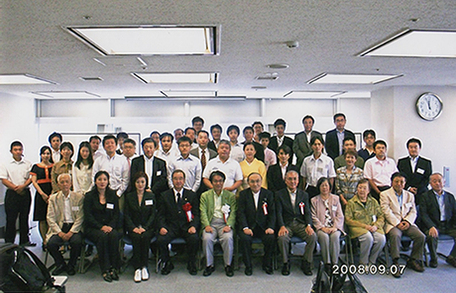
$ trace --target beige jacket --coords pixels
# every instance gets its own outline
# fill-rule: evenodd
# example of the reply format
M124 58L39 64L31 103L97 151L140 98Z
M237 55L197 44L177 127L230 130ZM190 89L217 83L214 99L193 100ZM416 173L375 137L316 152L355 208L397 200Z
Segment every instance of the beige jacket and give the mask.
M49 228L46 237L46 243L54 235L60 233L64 223L64 195L60 190L59 192L52 194L49 199L47 215L47 220ZM80 232L82 227L83 221L83 200L84 198L82 194L70 191L70 198L71 214L74 222L72 227L70 230L71 232L76 233Z
M408 222L412 225L416 226L415 222L417 215L416 206L414 200L414 195L410 192L403 189L402 209L399 205L397 197L393 188L390 188L380 193L380 205L385 217L385 232L388 233L391 229L399 224L402 220L406 220Z

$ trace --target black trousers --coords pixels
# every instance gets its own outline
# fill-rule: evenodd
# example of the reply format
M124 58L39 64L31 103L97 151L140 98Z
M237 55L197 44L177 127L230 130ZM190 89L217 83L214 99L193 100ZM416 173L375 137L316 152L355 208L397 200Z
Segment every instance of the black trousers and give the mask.
M456 229L448 228L447 229L445 224L440 224L437 229L440 235L441 234L445 234L451 236L454 240L453 248L452 249L449 255L456 257ZM438 238L431 237L429 234L429 230L427 230L425 234L426 234L426 240L430 253L431 259L437 259Z
M29 231L28 218L30 210L31 200L31 195L30 191L27 187L21 194L19 194L13 190L9 189L6 191L5 202L6 223L5 238L5 242L14 243L16 234L16 226L15 226L17 218L19 217L20 243L18 243L23 244L29 242Z
M121 261L120 260L120 253L119 249L120 233L113 229L110 233L107 234L100 230L94 229L87 229L84 233L89 240L95 243L98 252L101 271L104 272L112 268L119 269Z
M128 235L131 238L133 247L133 252L132 263L135 269L140 269L148 266L149 252L150 244L151 240L155 234L153 230L148 230L140 234L138 234L133 232L129 232Z
M181 237L185 239L187 246L187 250L189 258L189 263L194 263L196 259L196 255L198 250L199 244L199 240L200 240L198 232L189 235L188 231L181 230L179 231L173 231L171 230L165 235L158 234L157 238L157 242L160 253L160 257L163 262L169 261L169 252L168 245L173 239Z
M245 231L240 231L238 235L239 235L240 239L240 244L244 263L246 267L252 267L252 261L251 263L252 255L252 242L253 238L260 238L264 246L263 266L270 267L272 268L272 256L274 251L275 243L275 234L265 234L265 231L258 227L253 230L253 236L248 235L243 232Z
M49 252L53 258L56 266L59 266L65 264L63 256L58 249L64 244L64 240L57 235L53 235L48 242L47 245ZM75 267L76 263L82 247L82 243L83 239L81 233L76 233L69 239L68 243L70 247L70 259L68 265ZM64 224L62 228L63 233L67 233L71 228L73 224Z

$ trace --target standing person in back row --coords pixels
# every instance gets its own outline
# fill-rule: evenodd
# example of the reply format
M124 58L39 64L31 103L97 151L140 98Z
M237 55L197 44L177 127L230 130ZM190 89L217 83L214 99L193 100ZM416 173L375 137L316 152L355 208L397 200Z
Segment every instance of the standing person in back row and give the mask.
M293 150L296 155L297 159L296 165L300 170L304 158L312 154L311 141L312 137L318 137L322 138L321 133L313 130L313 126L315 122L314 118L310 115L306 115L302 120L303 128L304 126L304 131L300 132L296 134L295 139L293 143Z
M274 126L276 131L276 135L270 138L269 148L273 150L276 153L277 157L279 152L278 148L282 146L283 145L285 145L289 147L291 151L289 157L289 164L291 165L293 161L293 139L285 135L286 121L280 118L274 122Z
M30 172L32 166L30 162L23 159L23 144L17 140L11 143L10 149L13 159L7 163L0 165L0 179L7 189L4 202L6 217L5 242L8 243L14 243L16 234L16 221L19 216L20 245L31 246L35 246L36 244L29 241L29 234L28 218L31 202L31 194L28 186L32 183Z
M61 160L60 150L60 146L62 142L62 136L60 133L54 132L53 133L49 135L48 140L50 144L52 153L51 156L52 156L52 160L55 164L56 163Z
M326 133L326 141L325 148L328 155L333 161L337 157L343 154L343 142L344 138L351 137L353 138L353 141L355 141L355 137L354 133L347 129L345 129L346 121L346 116L342 113L336 113L333 118L334 118L334 123L336 126L336 128Z

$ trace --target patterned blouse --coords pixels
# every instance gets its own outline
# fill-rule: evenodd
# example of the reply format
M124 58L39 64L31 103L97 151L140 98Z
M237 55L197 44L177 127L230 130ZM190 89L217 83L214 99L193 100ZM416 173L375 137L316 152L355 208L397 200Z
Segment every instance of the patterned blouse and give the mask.
M351 174L347 173L347 167L345 166L338 169L337 168L336 175L337 173L335 182L336 188L336 194L342 194L347 201L353 197L356 192L358 183L363 177L363 170L355 166Z

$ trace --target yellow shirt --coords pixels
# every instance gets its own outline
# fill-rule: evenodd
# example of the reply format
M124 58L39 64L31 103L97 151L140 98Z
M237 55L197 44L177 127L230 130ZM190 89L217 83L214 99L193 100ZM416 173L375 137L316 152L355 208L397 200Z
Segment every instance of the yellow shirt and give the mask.
M241 186L238 190L239 191L249 188L248 184L247 183L247 178L251 173L256 172L260 174L262 178L262 187L266 189L267 189L266 168L264 163L255 158L250 164L245 160L243 160L240 164L243 175L243 182Z

